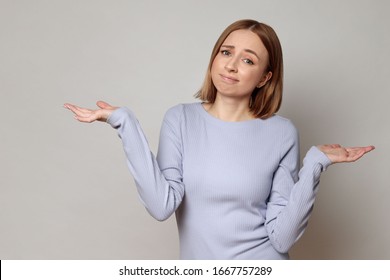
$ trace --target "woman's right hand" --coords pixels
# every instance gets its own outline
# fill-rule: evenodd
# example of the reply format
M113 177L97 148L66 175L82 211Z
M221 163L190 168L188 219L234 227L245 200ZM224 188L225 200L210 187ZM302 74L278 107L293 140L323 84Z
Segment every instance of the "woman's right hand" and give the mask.
M97 109L93 110L93 109L82 108L72 104L66 103L64 105L65 108L70 110L71 111L75 114L75 119L76 119L81 122L92 123L90 122L99 121L106 122L111 113L119 107L115 107L103 101L99 101L95 104L101 109Z

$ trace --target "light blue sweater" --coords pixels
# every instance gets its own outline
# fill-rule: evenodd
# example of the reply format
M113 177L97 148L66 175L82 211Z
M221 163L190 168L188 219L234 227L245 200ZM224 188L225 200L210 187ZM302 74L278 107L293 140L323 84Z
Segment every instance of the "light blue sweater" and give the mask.
M127 158L129 168L135 180L141 201L152 216L158 220L164 220L176 213L180 242L181 259L288 259L288 251L304 232L314 203L321 172L325 170L331 163L327 156L314 147L309 150L303 162L303 166L299 171L299 146L297 130L289 120L276 115L265 120L257 119L240 122L228 122L222 121L208 114L200 103L176 105L167 112L162 125L157 160L151 152L148 143L136 118L129 109L122 107L113 112L107 121L110 125L118 130Z

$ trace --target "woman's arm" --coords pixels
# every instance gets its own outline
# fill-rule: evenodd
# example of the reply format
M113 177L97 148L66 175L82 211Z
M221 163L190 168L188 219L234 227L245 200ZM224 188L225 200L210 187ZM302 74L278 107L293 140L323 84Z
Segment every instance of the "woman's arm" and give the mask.
M136 183L139 195L142 202L150 214L158 220L164 220L171 216L180 204L184 195L184 185L182 181L180 132L178 126L178 114L167 114L162 125L159 152L165 154L163 171L161 169L155 157L150 150L147 140L134 114L128 109L123 107L119 108L100 101L97 104L100 109L95 110L83 108L69 104L63 105L75 114L75 118L82 122L105 121L117 130L118 134L122 141L123 146L127 159L127 163ZM169 137L169 141L165 140Z
M284 144L282 150L286 152L282 154L279 166L274 175L272 188L268 204L267 203L266 225L267 231L271 242L276 250L286 254L303 233L306 227L313 208L315 197L317 192L321 174L327 167L333 163L344 162L352 162L357 160L374 148L373 146L353 148L345 148L338 145L323 145L311 148L306 155L303 161L303 166L299 170L299 149L298 136L294 128Z

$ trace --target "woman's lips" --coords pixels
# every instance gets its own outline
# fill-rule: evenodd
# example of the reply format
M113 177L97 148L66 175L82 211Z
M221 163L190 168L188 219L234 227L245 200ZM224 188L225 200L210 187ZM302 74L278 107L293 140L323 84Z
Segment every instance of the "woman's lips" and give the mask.
M228 76L220 74L220 75L222 79L223 80L229 83L235 83L239 82L239 80L233 77Z

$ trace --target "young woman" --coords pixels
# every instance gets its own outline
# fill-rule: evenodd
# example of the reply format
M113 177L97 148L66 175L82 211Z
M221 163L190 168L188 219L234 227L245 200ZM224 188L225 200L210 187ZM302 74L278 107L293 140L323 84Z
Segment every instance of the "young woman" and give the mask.
M216 43L212 53L205 81L197 96L202 102L174 106L167 112L162 125L157 159L151 152L141 128L132 111L124 107L118 108L101 101L97 102L98 110L91 110L68 104L63 105L75 114L76 119L82 122L105 121L118 131L127 157L129 168L135 180L141 200L150 214L158 220L165 220L175 212L179 231L181 259L287 259L289 250L305 230L314 201L321 173L332 163L356 161L374 148L373 146L349 148L333 145L313 146L307 153L303 162L303 167L299 169L299 147L297 131L290 121L275 114L279 109L282 99L283 71L282 50L277 36L271 27L253 20L240 20L228 26Z

